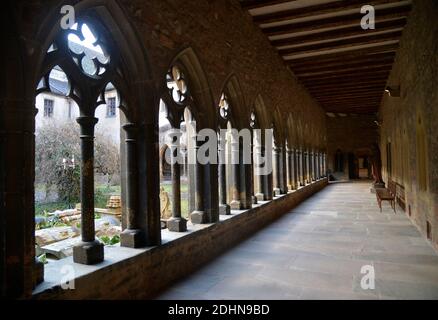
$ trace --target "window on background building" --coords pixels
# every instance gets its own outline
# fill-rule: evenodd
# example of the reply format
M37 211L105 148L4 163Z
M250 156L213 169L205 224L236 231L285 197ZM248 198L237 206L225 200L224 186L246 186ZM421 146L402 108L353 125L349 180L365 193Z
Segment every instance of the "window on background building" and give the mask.
M54 101L50 99L44 99L44 117L51 118L53 116L54 108Z
M115 97L112 97L108 99L107 108L107 117L115 117L116 115L116 104Z

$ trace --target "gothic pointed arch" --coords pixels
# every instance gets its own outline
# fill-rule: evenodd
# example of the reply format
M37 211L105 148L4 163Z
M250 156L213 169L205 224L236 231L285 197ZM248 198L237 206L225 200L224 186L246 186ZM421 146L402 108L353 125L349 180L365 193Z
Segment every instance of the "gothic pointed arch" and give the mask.
M193 48L189 47L179 52L171 61L166 76L166 81L162 83L160 88L161 96L170 109L173 117L177 119L183 115L183 111L187 106L196 120L199 128L215 127L217 120L215 116L216 112L214 101L211 92L208 79L198 58ZM171 95L176 91L180 91L177 96L183 100L175 101L176 96L172 97L167 94L169 88L168 84L169 80L174 81L178 84L184 82L184 87L176 88Z
M246 114L246 104L245 100L240 83L237 77L234 73L231 73L226 79L222 88L220 100L218 104L220 105L224 97L228 100L228 104L232 107L227 112L227 116L225 117L219 113L218 121L225 120L230 120L233 127L239 129L249 126L245 120L247 119ZM218 112L225 111L221 107Z

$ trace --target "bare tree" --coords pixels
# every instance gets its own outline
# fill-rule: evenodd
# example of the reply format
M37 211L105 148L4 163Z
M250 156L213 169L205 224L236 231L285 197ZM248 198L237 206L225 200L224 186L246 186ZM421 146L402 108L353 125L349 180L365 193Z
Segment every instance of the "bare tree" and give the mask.
M56 187L59 199L71 203L79 198L79 192L80 170L79 163L81 155L80 150L80 137L79 126L74 122L65 122L59 123L52 121L46 123L38 129L35 140L35 166L36 182L45 186L46 193ZM119 149L117 145L109 136L102 132L96 132L95 137L95 168L96 172L107 176L110 183L115 174L118 174L120 169L120 158Z

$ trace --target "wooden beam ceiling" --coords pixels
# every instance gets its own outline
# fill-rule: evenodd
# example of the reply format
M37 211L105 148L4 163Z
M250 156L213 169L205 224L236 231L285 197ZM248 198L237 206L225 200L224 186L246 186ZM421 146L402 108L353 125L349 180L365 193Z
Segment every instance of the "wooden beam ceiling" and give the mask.
M275 40L271 40L271 44L276 47L301 44L303 43L310 42L323 41L329 39L336 39L345 37L360 36L364 35L364 30L357 24L350 26L327 30L316 33L306 34L305 35L289 37ZM371 35L377 32L390 31L396 29L402 28L405 26L407 19L403 17L399 18L376 23L375 29L371 29L367 31L367 34Z
M411 7L411 0L336 0L324 2L316 0L311 2L304 0L280 1L241 0L242 8L248 9L254 21L268 37L272 45L299 80L327 112L348 113L377 113L398 46ZM375 9L375 29L362 30L360 23L364 15L359 10L364 5L373 5Z
M262 31L269 36L309 31L313 31L318 29L340 27L350 24L354 24L359 23L364 15L359 12L340 16L332 16L315 20L306 21L262 28ZM409 6L401 6L403 7L387 8L379 10L376 9L376 22L381 22L390 19L404 17L410 11L411 7Z
M243 9L255 9L264 7L269 6L276 5L289 2L298 1L296 0L241 0L240 3Z

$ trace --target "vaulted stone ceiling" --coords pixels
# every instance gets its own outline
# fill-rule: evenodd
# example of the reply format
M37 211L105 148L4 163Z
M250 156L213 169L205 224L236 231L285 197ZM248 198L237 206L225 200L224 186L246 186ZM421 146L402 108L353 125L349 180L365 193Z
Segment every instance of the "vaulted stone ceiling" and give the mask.
M301 82L328 113L373 113L377 112L394 59L396 50L411 7L410 0L301 0L240 0L241 6L249 12L255 22L267 36L272 45ZM359 13L362 5L373 5L375 9L376 24L374 29L363 30L359 24L364 14Z

